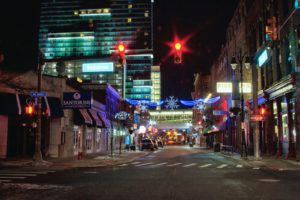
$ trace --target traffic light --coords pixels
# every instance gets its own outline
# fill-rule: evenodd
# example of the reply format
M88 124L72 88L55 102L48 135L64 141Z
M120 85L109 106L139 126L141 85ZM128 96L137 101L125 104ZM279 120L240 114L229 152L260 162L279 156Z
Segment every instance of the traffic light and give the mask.
M174 58L174 63L177 64L181 64L182 62L182 44L180 42L176 42L174 45L175 49Z
M260 115L264 116L266 113L266 108L262 106L259 111Z
M125 63L125 48L124 44L119 44L117 48L118 50L118 60L119 64L123 67Z
M267 24L265 30L266 28L265 32L266 30L266 40L276 40L277 38L277 32L276 21L276 17L274 16L272 17L267 20Z
M30 105L29 105L25 107L25 113L28 115L32 115L34 112L34 106Z

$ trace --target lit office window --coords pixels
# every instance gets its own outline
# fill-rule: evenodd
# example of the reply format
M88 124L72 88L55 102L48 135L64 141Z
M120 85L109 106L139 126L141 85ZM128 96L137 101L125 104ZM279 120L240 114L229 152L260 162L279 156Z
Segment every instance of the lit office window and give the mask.
M133 22L132 21L132 18L128 18L127 21L129 23Z

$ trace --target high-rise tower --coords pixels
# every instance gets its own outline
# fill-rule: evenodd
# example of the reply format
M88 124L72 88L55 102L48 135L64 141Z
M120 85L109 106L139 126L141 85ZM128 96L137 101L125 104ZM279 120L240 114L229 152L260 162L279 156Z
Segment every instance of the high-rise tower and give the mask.
M39 44L40 49L44 52L46 60L44 74L57 76L61 75L70 77L79 77L84 80L90 80L94 83L109 83L114 87L122 94L123 84L122 79L124 70L118 65L118 61L116 53L116 48L119 43L126 44L126 50L125 54L126 60L126 97L136 99L150 99L152 86L151 77L151 68L153 60L153 0L74 0L70 1L62 0L42 0L41 6Z

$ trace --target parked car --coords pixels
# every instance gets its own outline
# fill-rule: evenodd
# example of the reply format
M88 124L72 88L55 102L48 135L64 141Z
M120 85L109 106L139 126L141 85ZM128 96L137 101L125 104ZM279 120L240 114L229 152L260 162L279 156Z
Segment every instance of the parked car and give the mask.
M148 138L146 139L142 139L141 142L141 150L147 149L151 149L153 152L156 148L157 150L157 145L153 142L154 141Z

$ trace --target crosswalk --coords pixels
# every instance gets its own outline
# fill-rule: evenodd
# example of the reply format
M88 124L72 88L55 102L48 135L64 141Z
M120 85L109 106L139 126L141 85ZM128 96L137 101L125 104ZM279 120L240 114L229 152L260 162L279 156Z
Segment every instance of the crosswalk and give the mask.
M196 162L190 163L185 163L179 162L175 163L167 162L131 162L127 163L124 163L117 166L118 167L123 168L128 167L147 168L151 168L168 167L166 168L177 167L185 168L198 167L199 169L208 168L223 169L234 168L239 169L244 168L244 166L240 164L232 164L218 163L194 163ZM254 169L258 169L260 168L256 168Z
M49 173L53 173L57 171L51 170L46 170L40 169L42 170L0 170L0 183L6 183L14 181L27 179L27 178L39 176L48 174Z

